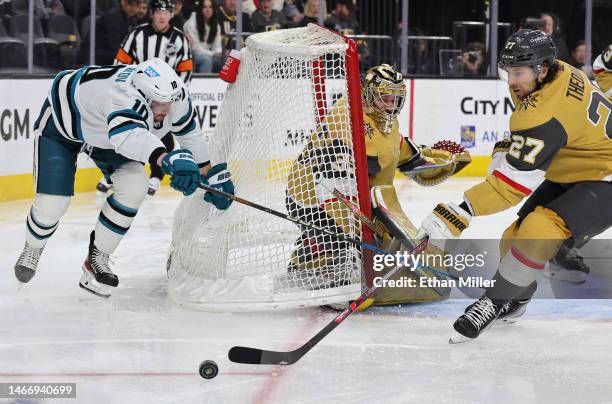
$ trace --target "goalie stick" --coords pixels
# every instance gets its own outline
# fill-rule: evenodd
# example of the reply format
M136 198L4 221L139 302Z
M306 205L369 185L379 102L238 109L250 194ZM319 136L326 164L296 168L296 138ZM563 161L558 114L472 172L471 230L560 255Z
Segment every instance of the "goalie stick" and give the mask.
M373 286L369 288L349 305L313 337L300 347L292 351L271 351L254 348L239 346L235 346L230 349L228 353L229 360L236 363L251 364L288 365L295 363L354 312L356 311L363 302L375 295L379 288L378 286ZM413 255L421 253L427 245L428 239L424 237L409 253ZM408 265L399 264L382 277L383 282L396 274L400 269L408 267Z
M361 241L346 235L334 232L328 229L312 224L267 207L260 205L256 203L225 192L200 182L199 188L213 193L259 210L273 215L280 218L290 221L294 223L314 230L352 244L372 251L378 254L385 255L394 255L389 252L369 243ZM441 276L454 277L447 273L433 268L422 268Z

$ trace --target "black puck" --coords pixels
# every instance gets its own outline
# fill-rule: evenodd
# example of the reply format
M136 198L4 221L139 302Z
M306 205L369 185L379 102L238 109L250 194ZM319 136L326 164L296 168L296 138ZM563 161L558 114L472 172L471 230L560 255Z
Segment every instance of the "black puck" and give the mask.
M211 379L217 376L219 370L218 366L215 361L209 360L204 360L199 366L199 373L202 378L207 379Z

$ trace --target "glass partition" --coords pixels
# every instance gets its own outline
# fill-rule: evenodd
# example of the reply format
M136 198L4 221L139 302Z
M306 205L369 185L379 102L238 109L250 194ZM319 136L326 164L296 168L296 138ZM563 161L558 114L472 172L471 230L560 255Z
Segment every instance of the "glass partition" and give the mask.
M551 34L558 47L559 58L584 69L590 74L592 62L610 40L608 22L612 16L612 2L598 0L522 2L503 0L464 3L451 0L435 0L427 2L411 0L354 0L354 5L347 15L341 16L342 33L353 37L359 44L362 70L384 62L400 67L405 74L415 76L480 77L494 77L497 54L510 34L521 27L540 28ZM115 27L126 19L129 29L148 20L147 0L0 0L0 73L41 73L52 74L62 69L74 68L87 64L111 64L123 38ZM310 21L317 21L329 27L331 19L338 13L335 0L315 0L318 14L313 14L312 1L294 1L292 21L297 21L295 13L306 13ZM238 35L232 30L221 39L225 51L235 46L237 37L243 39L249 34L248 25L241 24ZM182 16L187 20L197 11L197 3L184 2ZM242 7L238 0L238 9L246 11L239 16L249 19L255 8ZM223 2L215 0L219 8Z

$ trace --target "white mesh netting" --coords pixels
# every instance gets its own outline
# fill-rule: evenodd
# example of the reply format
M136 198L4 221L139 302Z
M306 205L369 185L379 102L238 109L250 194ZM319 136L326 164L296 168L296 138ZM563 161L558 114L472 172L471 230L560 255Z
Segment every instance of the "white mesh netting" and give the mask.
M342 37L314 25L303 28L268 32L250 36L241 52L241 62L237 81L228 87L215 131L210 141L211 163L228 162L237 196L360 240L360 225L347 208L335 201L331 191L335 188L358 203L350 114L351 110L347 87L346 55L347 45ZM202 200L202 191L197 192L182 202L176 213L169 259L169 294L178 304L205 310L254 310L297 307L346 301L360 294L362 258L360 250L328 236L298 228L295 224L235 202L225 211L220 211Z

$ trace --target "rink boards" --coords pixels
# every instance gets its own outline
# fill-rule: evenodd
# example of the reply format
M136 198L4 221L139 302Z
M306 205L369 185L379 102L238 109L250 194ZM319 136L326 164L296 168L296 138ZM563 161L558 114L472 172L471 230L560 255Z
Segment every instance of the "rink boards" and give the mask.
M473 157L473 162L460 175L475 176L484 175L489 161L488 156L495 142L508 136L509 117L513 109L506 84L498 80L411 79L406 81L408 91L406 103L399 117L400 129L403 135L412 137L417 144L432 144L437 141L449 139L464 145ZM0 79L0 94L11 95L3 98L0 112L0 201L28 198L33 196L32 164L33 146L33 127L51 82L51 78L33 78L29 79ZM190 90L199 121L205 135L210 135L214 131L227 84L216 78L195 78L190 85ZM92 191L100 176L92 161L81 155L78 163L77 180L75 187L76 192ZM289 143L295 138L301 136L300 128L285 128Z

